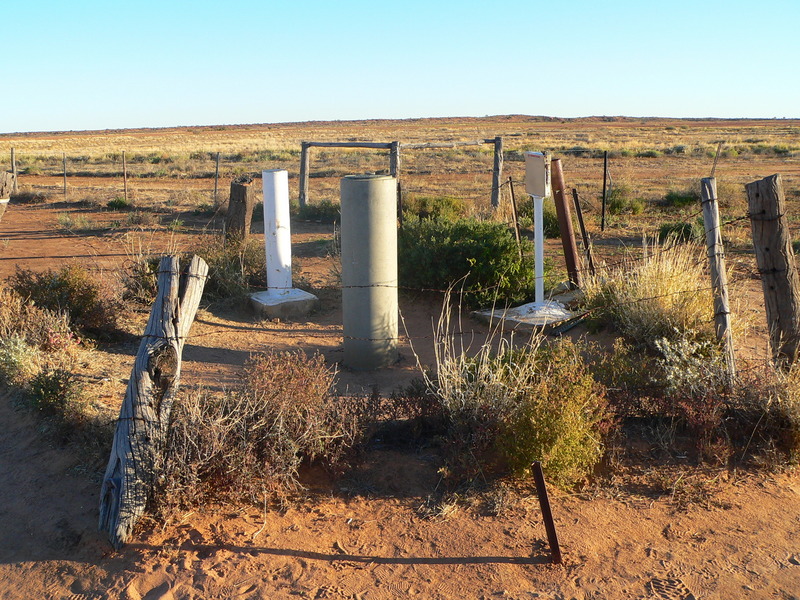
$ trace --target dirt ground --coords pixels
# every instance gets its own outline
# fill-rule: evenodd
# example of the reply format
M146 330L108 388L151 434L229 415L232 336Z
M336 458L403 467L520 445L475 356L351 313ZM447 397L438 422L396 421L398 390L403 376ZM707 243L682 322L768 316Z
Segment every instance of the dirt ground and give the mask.
M667 600L697 598L800 598L800 482L795 474L746 473L723 470L698 476L691 468L678 466L660 473L673 494L655 490L645 466L629 466L629 478L575 496L552 490L555 517L565 561L560 567L551 564L538 502L531 488L502 489L495 497L465 498L456 506L425 510L427 498L437 491L439 458L433 453L376 444L362 466L339 482L315 481L307 500L284 511L238 506L208 506L165 523L147 522L131 544L116 553L97 531L101 465L85 465L69 450L47 441L35 416L18 407L9 393L1 393L0 408L0 598L92 599L287 598L593 598L655 598ZM249 353L274 348L320 351L331 365L341 356L341 312L332 293L306 322L259 322L238 305L200 311L184 351L183 386L231 387ZM131 241L113 230L87 235L67 235L54 225L60 212L90 210L52 202L45 205L12 205L0 224L0 279L12 274L17 266L39 269L78 259L108 277L129 257ZM419 375L415 353L423 364L432 362L432 328L441 308L437 298L402 295L401 310L405 323L399 364L370 374L339 370L338 385L354 393L378 387L385 395ZM133 342L95 351L93 364L82 374L108 406L119 406L138 344ZM293 223L293 243L301 277L326 294L332 266L319 247L332 234L330 225ZM142 243L190 248L190 233L151 235L141 232ZM480 339L486 335L486 326L465 318L461 330ZM681 504L675 496L696 485L697 491L690 501Z

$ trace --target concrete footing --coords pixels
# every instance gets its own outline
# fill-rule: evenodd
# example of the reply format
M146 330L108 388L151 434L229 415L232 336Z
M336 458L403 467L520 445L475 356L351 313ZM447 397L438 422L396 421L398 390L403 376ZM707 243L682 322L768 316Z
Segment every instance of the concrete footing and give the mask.
M312 294L299 289L292 288L278 292L267 290L250 295L250 304L255 313L263 318L287 320L298 320L306 317L318 302L318 298Z

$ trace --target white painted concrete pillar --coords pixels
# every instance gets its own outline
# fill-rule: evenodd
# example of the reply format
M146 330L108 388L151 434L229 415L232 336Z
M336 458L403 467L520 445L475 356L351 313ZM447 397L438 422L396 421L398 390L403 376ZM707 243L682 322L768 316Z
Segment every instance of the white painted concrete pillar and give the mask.
M288 170L262 170L264 209L264 220L267 286L268 291L274 294L288 294L292 287L291 240Z

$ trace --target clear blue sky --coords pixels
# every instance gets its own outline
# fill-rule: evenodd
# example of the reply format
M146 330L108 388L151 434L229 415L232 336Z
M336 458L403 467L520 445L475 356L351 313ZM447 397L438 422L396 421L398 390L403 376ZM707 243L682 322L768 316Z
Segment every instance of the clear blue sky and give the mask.
M653 0L402 1L318 0L139 1L25 0L3 3L0 132L68 130L343 119L494 115L516 113L565 117L599 115L689 117L800 117L800 0L719 1Z

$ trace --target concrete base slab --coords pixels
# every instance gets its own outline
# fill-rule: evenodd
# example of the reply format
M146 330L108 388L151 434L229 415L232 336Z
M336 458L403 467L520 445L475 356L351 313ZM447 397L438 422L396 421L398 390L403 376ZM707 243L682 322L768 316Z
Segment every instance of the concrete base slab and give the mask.
M473 314L481 321L491 321L502 320L512 328L542 328L546 330L575 317L576 315L559 302L551 300L539 303L535 302L504 310L498 309L477 311Z
M250 297L250 303L256 314L269 319L277 318L288 320L294 320L306 317L318 302L318 298L312 294L296 288L278 291L266 291L254 293Z

